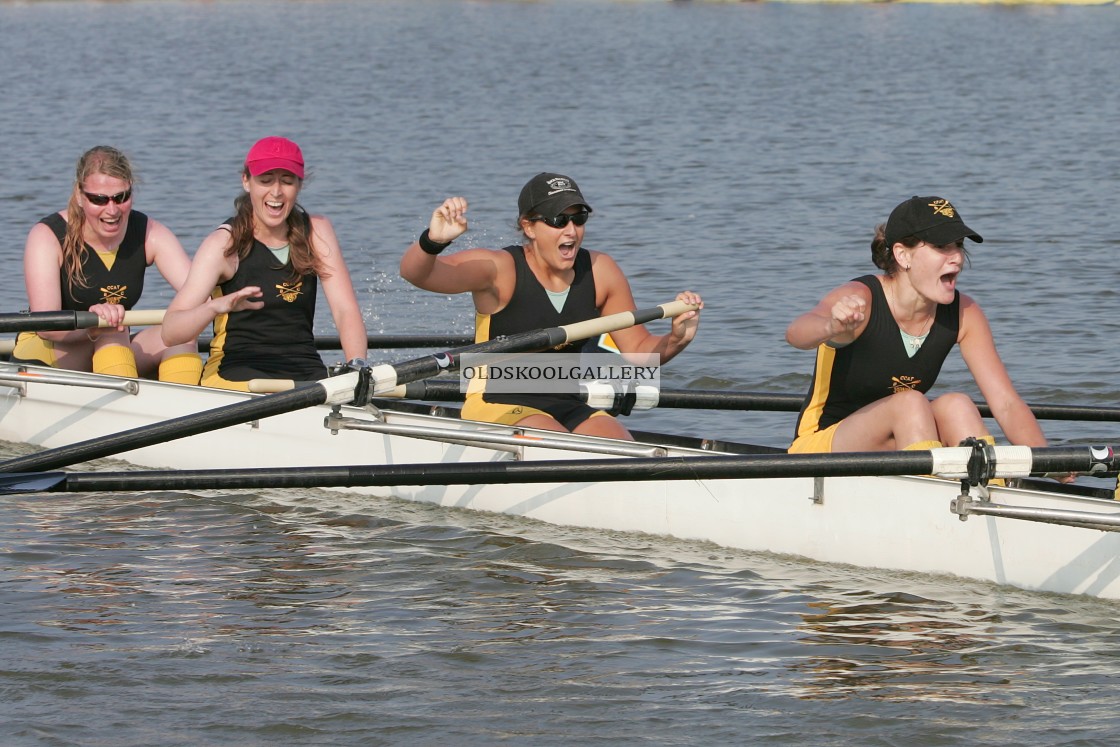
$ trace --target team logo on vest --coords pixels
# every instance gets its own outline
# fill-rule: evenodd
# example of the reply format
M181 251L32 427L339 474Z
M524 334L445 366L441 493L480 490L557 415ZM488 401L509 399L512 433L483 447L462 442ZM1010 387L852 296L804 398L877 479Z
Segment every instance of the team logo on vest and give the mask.
M107 304L123 304L127 293L127 286L123 285L110 285L99 288L103 295L103 302Z
M921 384L921 380L913 376L906 375L902 376L892 376L891 383L892 392L897 393L903 391L916 389Z
M292 303L296 301L302 292L302 280L298 280L293 283L282 283L275 286L278 290L278 296L286 302Z
M932 208L935 214L943 215L948 218L955 218L955 209L948 200L942 199L938 199L928 204L928 206Z

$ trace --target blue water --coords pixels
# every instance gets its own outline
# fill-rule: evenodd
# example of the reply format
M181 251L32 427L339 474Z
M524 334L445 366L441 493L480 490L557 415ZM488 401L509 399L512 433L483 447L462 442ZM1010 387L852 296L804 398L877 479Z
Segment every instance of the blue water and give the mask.
M872 270L868 245L873 227L910 194L944 194L985 238L960 283L985 308L1013 380L1031 403L1117 405L1116 184L1120 95L1114 82L1120 18L1115 8L584 2L322 2L0 3L0 61L7 72L0 99L0 254L12 270L0 278L0 300L11 311L26 304L19 271L25 234L40 216L64 206L78 154L100 142L124 148L140 173L134 206L169 225L190 252L231 210L244 151L263 134L283 134L301 143L311 171L302 202L335 223L371 332L468 332L470 300L419 292L396 276L399 257L443 197L463 193L471 202L471 231L456 245L497 247L512 241L517 190L535 172L554 169L575 177L595 209L584 245L611 253L628 274L640 307L663 302L691 287L708 302L698 340L661 372L666 386L802 393L813 356L784 345L784 326L837 283ZM1112 744L1120 735L1115 706L1118 648L1115 604L798 561L659 539L557 529L531 522L309 491L279 494L26 496L0 504L0 742L5 745L434 744ZM632 416L629 426L785 445L792 414L661 411ZM1116 424L1044 423L1052 441L1116 441ZM958 359L948 363L938 390L974 388ZM160 307L171 295L153 274L142 306Z

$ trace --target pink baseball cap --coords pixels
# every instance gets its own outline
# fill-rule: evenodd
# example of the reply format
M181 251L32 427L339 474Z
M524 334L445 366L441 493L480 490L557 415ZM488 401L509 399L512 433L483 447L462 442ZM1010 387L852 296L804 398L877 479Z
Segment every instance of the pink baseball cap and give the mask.
M246 156L245 165L251 175L256 176L274 169L283 169L295 174L299 179L304 179L304 162L301 150L297 144L292 141L282 137L270 136L257 141L251 148Z

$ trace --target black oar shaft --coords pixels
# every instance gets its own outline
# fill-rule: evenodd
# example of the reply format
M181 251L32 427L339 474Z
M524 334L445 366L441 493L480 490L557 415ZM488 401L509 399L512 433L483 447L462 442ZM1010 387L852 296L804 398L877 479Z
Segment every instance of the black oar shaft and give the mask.
M662 389L659 393L657 406L667 408L754 411L795 412L800 410L804 399L802 395L790 394L725 390L704 390ZM1120 421L1120 407L1044 405L1029 405L1037 418L1051 420L1114 422ZM462 401L464 396L457 381L429 379L408 384L403 397L410 399L433 401ZM991 417L990 409L984 403L976 403L982 416Z
M51 311L47 312L24 312L0 314L0 333L37 331L66 331L91 328L97 327L100 320L96 313L85 311Z
M326 388L317 382L284 392L245 401L125 431L0 462L0 472L21 472L47 470L104 457L166 441L182 438L324 403L329 396Z
M777 477L900 475L929 473L934 463L929 451L883 453L870 465L865 454L835 455L825 463L811 455L770 454L699 457L569 460L537 462L426 463L409 465L266 468L211 470L73 473L53 489L57 492L289 488L306 487L356 487L361 486L506 484L556 482L657 481L663 480L730 479Z
M469 335L443 334L369 334L367 338L367 347L371 350L439 348L464 346L473 343L473 337ZM325 351L342 350L343 346L339 336L315 336L315 349ZM212 339L207 337L198 339L198 348L200 352L208 352Z
M995 476L1072 472L1098 474L1120 470L1120 455L1113 447L1068 446L1030 449L1029 468L1022 460L1022 447L996 447L994 460L973 464L973 458L987 458L987 449L941 449L930 451L868 452L828 454L791 454L783 453L703 456L581 459L577 460L407 464L199 470L62 473L11 475L0 488L10 492L48 491L61 492L291 488L314 487L365 487L545 483L591 483L595 482L880 476L939 474L961 475L990 473ZM1000 450L1011 463L1002 470L998 461Z

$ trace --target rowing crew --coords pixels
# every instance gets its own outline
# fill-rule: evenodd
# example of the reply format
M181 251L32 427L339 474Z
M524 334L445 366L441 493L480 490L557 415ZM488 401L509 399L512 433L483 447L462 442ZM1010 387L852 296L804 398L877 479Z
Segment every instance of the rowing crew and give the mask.
M347 358L360 365L366 356L366 330L339 242L328 218L307 213L298 201L306 173L301 148L286 138L264 137L246 155L234 213L203 241L191 262L169 229L132 209L134 180L127 159L117 150L100 145L81 156L67 210L45 218L30 231L25 251L25 275L31 311L91 310L109 325L99 332L49 332L21 334L13 359L67 368L244 390L253 378L319 379L327 373L314 347L313 321L319 285L326 297ZM957 344L1003 432L1013 443L1034 446L1046 443L1036 419L1012 386L980 306L955 288L967 256L963 240L982 241L947 199L916 196L895 208L872 242L872 257L881 274L862 276L835 289L788 327L786 340L797 348L817 350L813 381L798 420L791 451L872 451L954 444L969 436L993 440L971 398L957 393L926 399L949 352ZM403 254L400 275L422 289L444 294L472 293L478 341L637 308L627 278L610 255L582 247L592 208L572 178L541 172L526 183L518 198L519 245L442 253L468 229L466 198L450 196L434 210L428 227ZM469 391L462 415L470 419L620 438L631 435L612 415L590 407L574 394L504 394L478 386ZM655 336L641 325L612 333L614 346L625 356L655 355L664 363L679 354L696 335L703 300L687 290L676 297L696 308L674 318L670 332ZM144 270L153 263L176 292L161 326L131 336L121 322L142 292ZM213 336L205 367L196 351L198 334L212 324Z

